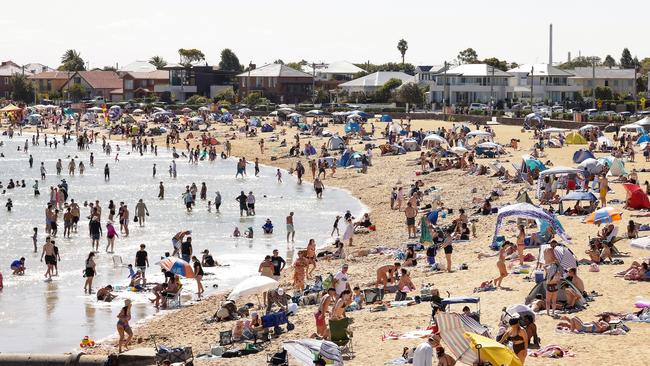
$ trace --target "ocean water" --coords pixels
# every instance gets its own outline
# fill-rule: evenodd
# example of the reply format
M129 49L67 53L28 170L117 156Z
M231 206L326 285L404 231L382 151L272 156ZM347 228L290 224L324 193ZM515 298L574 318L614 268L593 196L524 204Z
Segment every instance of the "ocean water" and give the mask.
M216 260L229 267L205 268L204 284L207 293L232 286L246 277L256 274L259 263L274 249L279 249L281 255L290 260L296 248L304 247L311 237L321 246L330 240L330 231L335 216L349 210L357 216L365 207L345 191L326 187L323 200L316 198L311 184L298 185L295 178L283 171L283 183L276 182L275 169L262 166L259 177L253 177L253 164L248 166L248 176L243 179L234 179L236 160L218 158L215 162L202 161L197 165L190 165L185 158L177 159L178 178L169 178L168 168L171 163L171 153L163 146L158 148L158 155L129 153L131 149L129 142L112 142L112 155L107 157L102 151L101 144L92 144L90 150L78 151L74 140L55 149L43 145L43 135L39 146L31 146L31 134L9 138L1 135L0 181L5 188L9 180L25 180L27 187L8 190L0 196L0 271L4 278L4 290L0 291L0 329L3 335L0 344L0 352L64 352L77 348L80 340L87 335L94 339L102 339L115 333L116 316L126 297L134 301L132 324L157 313L147 299L151 294L117 291L118 298L111 303L98 303L94 295L84 295L82 269L91 247L86 218L90 211L82 202L99 200L102 208L102 227L104 231L108 213L108 201L112 199L118 207L121 200L128 205L133 220L135 204L142 197L150 212L144 229L131 220L129 236L116 238L114 254L105 253L106 237L101 238L100 251L96 257L97 271L93 286L95 290L108 284L126 287L128 271L125 267L115 266L113 256L119 256L124 263L132 263L140 243L146 244L151 266L147 272L148 282L163 282L163 276L155 262L167 251L172 251L171 237L180 230L192 230L194 254L208 248ZM63 221L60 215L58 236L54 239L60 251L59 275L50 282L44 281L45 265L39 261L41 248L46 237L44 210L49 199L49 187L59 184L61 179L66 179L69 186L69 199L73 198L82 206L78 232L69 239L63 237ZM220 214L207 211L207 201L198 201L193 212L187 213L181 198L185 185L207 183L208 200L213 200L215 191L220 191L223 201ZM236 197L241 190L255 192L257 216L240 218ZM291 246L286 243L285 218L290 211L295 211L296 241ZM67 167L71 157L84 162L86 169L84 175L68 176ZM25 256L27 270L25 276L12 276L10 266L11 261ZM183 301L196 300L196 284L194 280L185 280ZM235 226L243 232L248 227L254 227L255 239L235 238L231 236ZM271 218L275 226L274 235L263 235L261 228L266 218ZM21 151L26 139L30 140L28 153L34 157L34 168L29 168L28 155ZM33 253L32 227L38 227L38 253ZM47 172L46 181L40 181L39 162L44 162ZM159 181L165 184L165 200L157 199ZM108 162L111 172L110 182L104 182L103 167ZM32 187L35 179L39 180L41 196L34 197ZM64 166L61 176L56 175L55 162L61 158ZM13 209L9 213L5 206L8 198L13 199ZM90 151L95 154L95 167L89 166ZM120 145L119 162L115 161L116 145ZM157 177L152 176L153 163L157 165Z

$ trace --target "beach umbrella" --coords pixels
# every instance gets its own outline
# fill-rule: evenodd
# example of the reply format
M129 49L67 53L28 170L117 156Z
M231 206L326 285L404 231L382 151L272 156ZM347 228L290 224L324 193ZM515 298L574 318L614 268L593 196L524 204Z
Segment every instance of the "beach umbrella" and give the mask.
M134 109L132 113L136 114L143 113L143 110L141 109Z
M460 146L455 146L451 148L450 151L458 155L461 155L468 152L469 151L465 148Z
M622 216L623 212L621 210L608 206L595 211L586 218L584 222L587 223L597 224L604 223L609 223L622 220Z
M187 113L192 111L192 109L188 107L185 107L181 109L181 112L186 113Z
M10 104L0 109L0 112L12 112L17 111L22 109L12 104Z
M314 364L314 355L320 355L320 357L331 362L330 365L339 366L343 366L343 359L339 347L334 343L329 341L312 339L303 339L301 340L289 340L283 342L283 348L302 365L311 366Z
M290 110L290 107L286 104L281 104L277 107L280 108L289 108Z
M290 113L295 112L295 110L291 108L287 107L282 107L277 109L278 112L283 112Z
M447 140L440 136L436 134L430 134L423 139L424 142L430 142L428 141L437 142L441 144L446 144L448 143Z
M478 358L481 360L487 360L493 365L519 366L523 365L521 361L514 353L514 352L504 345L492 339L470 332L465 332L464 337L469 340L471 348L478 353Z
M177 257L167 257L160 261L161 268L178 275L187 278L194 278L194 273L191 265L183 260Z
M287 116L291 118L296 117L302 117L302 115L298 113L295 112L290 114Z
M476 146L482 148L487 149L500 149L501 147L501 145L491 142L485 142L480 144L479 144Z
M98 107L92 107L88 109L88 111L97 112L103 111L102 110L102 108Z
M321 110L310 110L305 113L307 115L322 115L325 113Z
M582 132L587 131L591 129L598 129L598 127L594 125L588 124L587 125L580 127L579 130L580 131Z
M201 111L209 111L209 108L205 106L200 107L198 110Z
M241 297L251 295L259 294L269 290L278 288L279 282L271 278L264 276L253 276L244 280L237 285L233 290L228 297L228 300L236 300Z
M636 144L639 145L643 143L647 143L650 142L650 137L649 135L644 133L644 134L639 137L636 141Z
M464 337L465 330L461 321L457 314L441 312L440 311L435 314L435 319L438 326L440 335L443 341L447 346L447 350L454 355L457 361L470 365L474 364L478 359L476 353L471 350L470 341Z

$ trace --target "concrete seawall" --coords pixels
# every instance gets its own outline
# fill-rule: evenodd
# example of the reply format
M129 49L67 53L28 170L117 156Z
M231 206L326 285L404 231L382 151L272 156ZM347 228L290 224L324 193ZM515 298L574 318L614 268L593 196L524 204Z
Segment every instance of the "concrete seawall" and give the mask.
M82 353L76 354L47 354L25 353L0 353L0 366L103 366L107 365L116 366L142 366L155 365L155 360L153 354L153 349L149 350L141 349L141 353L137 349L118 355L113 355L109 356L103 355L87 355Z

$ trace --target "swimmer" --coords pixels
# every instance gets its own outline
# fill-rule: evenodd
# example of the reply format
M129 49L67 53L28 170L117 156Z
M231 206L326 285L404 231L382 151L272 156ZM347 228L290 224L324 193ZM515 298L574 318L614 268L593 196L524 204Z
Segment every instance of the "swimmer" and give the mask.
M234 231L232 235L232 236L236 238L241 236L241 235L240 231L238 227L235 227Z
M108 285L98 290L96 294L98 302L99 301L110 302L118 296L113 294L112 293L113 289L112 285Z

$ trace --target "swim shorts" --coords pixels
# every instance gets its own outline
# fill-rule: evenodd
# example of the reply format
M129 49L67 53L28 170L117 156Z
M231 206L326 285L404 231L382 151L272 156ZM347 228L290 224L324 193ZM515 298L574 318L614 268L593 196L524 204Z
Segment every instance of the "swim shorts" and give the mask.
M287 233L291 233L295 232L293 225L294 224L287 224L286 227Z
M45 255L45 263L49 265L53 265L57 263L56 262L55 256L51 255Z

